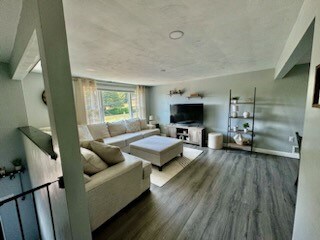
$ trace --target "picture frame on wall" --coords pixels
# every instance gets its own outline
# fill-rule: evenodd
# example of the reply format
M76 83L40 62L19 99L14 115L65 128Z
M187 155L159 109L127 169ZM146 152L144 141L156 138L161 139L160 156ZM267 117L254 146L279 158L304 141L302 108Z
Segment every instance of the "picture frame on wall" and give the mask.
M313 99L313 103L312 107L316 108L320 108L320 64L316 67L315 78L315 83Z

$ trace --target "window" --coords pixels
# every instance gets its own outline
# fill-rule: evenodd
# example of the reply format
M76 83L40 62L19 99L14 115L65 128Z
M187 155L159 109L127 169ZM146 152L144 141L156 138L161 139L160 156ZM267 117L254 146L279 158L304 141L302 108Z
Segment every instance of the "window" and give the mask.
M102 111L105 123L106 122L113 122L115 121L137 117L137 102L136 93L134 92L122 91L100 90L101 101Z

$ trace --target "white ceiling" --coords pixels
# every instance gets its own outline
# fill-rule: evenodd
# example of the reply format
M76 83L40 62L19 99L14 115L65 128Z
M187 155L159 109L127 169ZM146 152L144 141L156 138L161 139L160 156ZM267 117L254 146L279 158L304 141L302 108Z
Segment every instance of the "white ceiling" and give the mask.
M64 7L72 71L73 75L110 81L150 85L166 84L176 81L185 81L265 69L274 68L298 14L303 0L170 0L163 1L155 0L64 0ZM169 33L174 30L182 30L184 34L183 38L176 40L169 39ZM21 2L17 0L0 0L0 3L7 2ZM9 47L4 59L8 59ZM2 53L0 44L0 61Z
M9 62L14 44L14 42L15 38L21 10L22 6L22 0L0 0L0 62Z

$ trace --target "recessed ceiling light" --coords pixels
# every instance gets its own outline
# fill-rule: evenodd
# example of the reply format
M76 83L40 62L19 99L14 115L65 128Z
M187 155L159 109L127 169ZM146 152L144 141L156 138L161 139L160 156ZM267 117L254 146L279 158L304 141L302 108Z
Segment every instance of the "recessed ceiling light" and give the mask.
M180 30L176 30L169 33L169 38L175 40L182 38L182 37L184 34L184 32Z
M95 69L90 68L86 68L87 71L91 72L95 72Z

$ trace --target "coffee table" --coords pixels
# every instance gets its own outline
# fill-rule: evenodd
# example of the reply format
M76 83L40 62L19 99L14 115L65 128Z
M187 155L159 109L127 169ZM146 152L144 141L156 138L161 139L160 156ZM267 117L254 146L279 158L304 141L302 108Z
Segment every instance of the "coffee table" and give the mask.
M167 163L174 158L179 155L183 156L183 141L178 139L160 136L150 136L152 137L145 138L134 142L130 144L130 153L135 156L139 157L148 161L159 168L159 171L162 171L162 166Z

